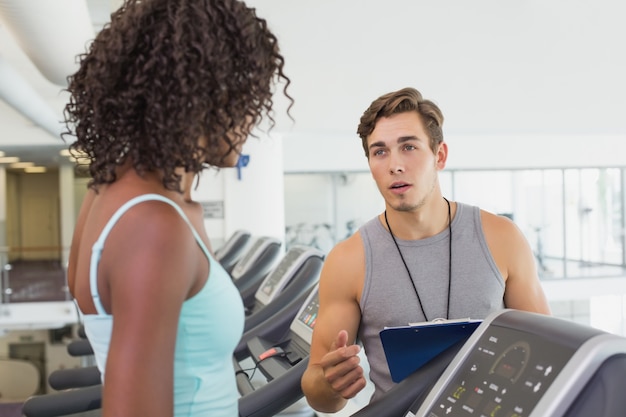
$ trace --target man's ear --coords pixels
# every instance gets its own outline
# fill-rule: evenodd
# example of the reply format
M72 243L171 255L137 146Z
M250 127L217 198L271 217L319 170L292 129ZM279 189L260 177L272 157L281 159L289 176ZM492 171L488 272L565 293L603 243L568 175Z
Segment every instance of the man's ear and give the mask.
M445 168L448 154L447 142L441 142L438 147L438 150L436 155L435 164L437 169L441 170Z

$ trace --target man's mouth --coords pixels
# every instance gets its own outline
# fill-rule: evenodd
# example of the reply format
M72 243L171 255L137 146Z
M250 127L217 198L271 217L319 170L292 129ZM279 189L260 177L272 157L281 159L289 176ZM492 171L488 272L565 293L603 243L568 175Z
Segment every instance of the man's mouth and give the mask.
M401 190L405 188L409 187L409 184L402 182L395 182L391 184L390 189L395 190Z

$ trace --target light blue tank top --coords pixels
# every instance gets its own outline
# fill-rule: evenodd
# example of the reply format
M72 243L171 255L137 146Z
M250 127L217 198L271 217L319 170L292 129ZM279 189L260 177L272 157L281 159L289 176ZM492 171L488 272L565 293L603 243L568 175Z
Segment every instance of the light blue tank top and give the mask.
M174 363L174 417L206 416L218 417L234 417L238 415L238 393L232 359L234 350L242 335L244 323L244 313L242 300L230 277L220 264L210 254L204 243L180 207L171 200L157 194L145 194L132 199L123 205L110 219L92 249L90 272L90 284L91 292L98 314L84 316L85 332L93 348L96 361L104 382L104 374L114 317L106 313L100 301L97 286L97 269L107 236L121 216L133 206L144 201L153 200L163 201L176 209L189 226L198 244L209 260L210 274L206 284L197 294L183 303L178 327Z

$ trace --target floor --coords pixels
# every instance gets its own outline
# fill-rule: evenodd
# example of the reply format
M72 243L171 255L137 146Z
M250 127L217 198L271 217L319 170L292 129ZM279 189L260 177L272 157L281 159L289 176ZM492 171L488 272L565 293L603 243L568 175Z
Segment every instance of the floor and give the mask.
M5 403L0 402L0 417L22 417L22 403L9 402Z

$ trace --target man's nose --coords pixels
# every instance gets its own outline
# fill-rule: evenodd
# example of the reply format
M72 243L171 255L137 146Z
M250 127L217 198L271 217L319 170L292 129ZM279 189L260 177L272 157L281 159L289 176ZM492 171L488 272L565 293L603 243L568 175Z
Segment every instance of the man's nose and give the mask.
M402 163L401 158L397 157L392 154L389 159L389 170L391 174L401 173L404 172L404 168Z

